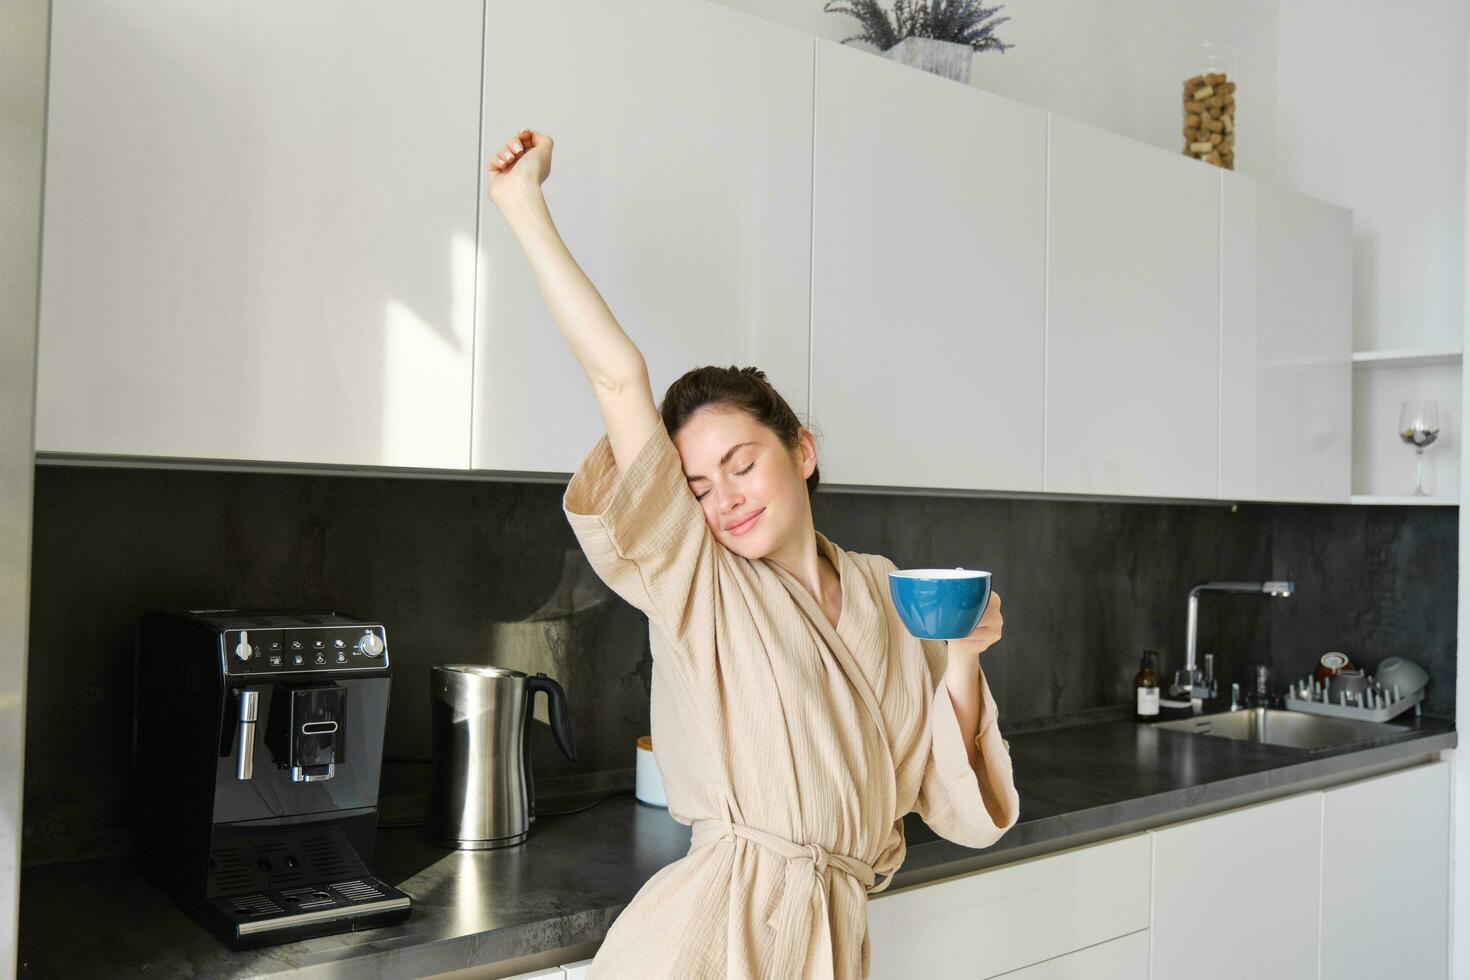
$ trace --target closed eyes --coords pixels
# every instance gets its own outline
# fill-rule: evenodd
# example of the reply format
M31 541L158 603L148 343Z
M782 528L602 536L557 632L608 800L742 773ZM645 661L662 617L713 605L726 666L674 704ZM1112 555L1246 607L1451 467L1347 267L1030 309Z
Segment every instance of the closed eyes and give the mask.
M744 475L750 472L756 464L753 462L743 470L737 472L735 475ZM701 494L696 494L696 500L701 500L710 492L708 490Z

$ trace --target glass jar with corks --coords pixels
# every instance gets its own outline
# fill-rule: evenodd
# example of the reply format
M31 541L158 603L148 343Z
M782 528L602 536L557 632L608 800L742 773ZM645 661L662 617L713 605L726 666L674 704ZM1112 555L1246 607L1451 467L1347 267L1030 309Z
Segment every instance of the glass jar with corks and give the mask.
M1231 43L1223 40L1200 41L1196 57L1197 72L1183 82L1183 118L1184 154L1226 169L1234 170L1236 135L1236 83L1231 77Z

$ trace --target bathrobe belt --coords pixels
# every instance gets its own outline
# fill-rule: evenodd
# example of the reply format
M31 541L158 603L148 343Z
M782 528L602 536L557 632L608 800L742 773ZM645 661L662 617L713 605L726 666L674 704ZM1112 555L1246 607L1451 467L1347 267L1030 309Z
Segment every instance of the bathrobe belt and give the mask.
M721 819L694 820L690 852L714 842L743 838L780 854L787 859L784 889L779 904L766 923L777 930L771 977L833 977L834 971L826 871L835 867L861 882L869 893L881 892L891 881L891 874L875 888L877 874L870 864L852 857L832 852L817 844L800 844L775 834ZM808 963L807 957L814 914L818 923L816 961Z

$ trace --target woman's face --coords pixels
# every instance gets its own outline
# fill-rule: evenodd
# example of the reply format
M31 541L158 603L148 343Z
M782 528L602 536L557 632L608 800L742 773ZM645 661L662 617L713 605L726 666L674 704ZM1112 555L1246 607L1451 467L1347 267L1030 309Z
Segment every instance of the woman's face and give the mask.
M788 451L775 433L742 410L711 407L693 413L673 438L690 485L716 538L729 549L751 560L771 553L793 533L810 524L810 504L805 481L816 465L815 448L809 431L802 429L797 448ZM729 526L754 516L754 520L733 528Z

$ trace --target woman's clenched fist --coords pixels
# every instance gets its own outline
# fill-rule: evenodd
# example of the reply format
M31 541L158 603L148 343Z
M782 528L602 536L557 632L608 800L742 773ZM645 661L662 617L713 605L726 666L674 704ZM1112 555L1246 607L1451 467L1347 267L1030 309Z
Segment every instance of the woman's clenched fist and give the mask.
M553 140L546 134L524 129L509 139L501 150L495 153L487 165L487 195L498 207L507 195L537 189L550 173Z

